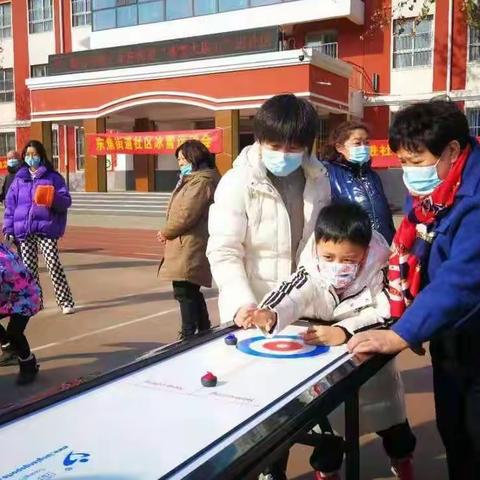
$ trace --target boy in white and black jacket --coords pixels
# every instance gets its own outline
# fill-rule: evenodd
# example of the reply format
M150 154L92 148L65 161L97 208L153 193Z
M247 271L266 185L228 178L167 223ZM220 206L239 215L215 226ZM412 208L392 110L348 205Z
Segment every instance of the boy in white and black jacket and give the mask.
M320 213L315 228L315 236L300 258L300 266L290 279L265 296L258 308L253 315L253 323L267 333L276 334L301 317L305 317L318 320L321 324L311 326L303 335L304 341L309 344L334 346L346 343L353 334L366 329L388 326L390 315L389 301L384 280L384 271L390 252L382 236L372 231L368 214L356 203L336 203L323 208ZM415 439L406 419L403 385L393 360L365 385L360 392L360 434L376 432L382 437L385 449L391 460L393 472L402 480L413 480L411 457L415 447ZM339 444L337 440L332 448L316 449L311 459L317 479L340 479L338 472L341 466L343 452L335 452ZM330 415L333 428L342 432L343 426L339 421L340 415ZM332 458L338 459L332 464Z

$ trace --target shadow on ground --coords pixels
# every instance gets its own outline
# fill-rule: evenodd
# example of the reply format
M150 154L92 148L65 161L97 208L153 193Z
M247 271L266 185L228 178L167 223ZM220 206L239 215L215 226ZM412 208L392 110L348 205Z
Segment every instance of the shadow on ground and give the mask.
M75 353L45 356L38 355L40 366L40 372L35 382L29 385L20 387L15 384L18 367L2 367L0 373L7 373L0 376L0 391L2 395L0 402L0 411L16 403L20 392L23 399L42 395L46 392L54 393L61 384L74 381L75 379L95 376L134 361L137 357L162 345L160 342L124 342L112 344L105 344L106 347L111 347L113 351L103 352L97 352ZM66 366L48 369L49 363L60 360L77 361L82 361L75 365L67 365Z

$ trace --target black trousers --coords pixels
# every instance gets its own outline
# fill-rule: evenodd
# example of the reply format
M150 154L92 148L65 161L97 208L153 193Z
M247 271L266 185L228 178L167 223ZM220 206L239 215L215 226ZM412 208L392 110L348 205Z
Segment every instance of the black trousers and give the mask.
M17 314L11 315L6 330L0 323L0 344L4 345L9 343L16 352L20 358L24 359L29 357L31 352L30 347L24 332L30 317ZM6 318L8 316L2 315L0 319Z
M339 471L343 462L344 450L344 443L342 438L334 435L330 428L330 433L324 433L319 436L319 441L312 454L310 462L314 470L325 473L329 473ZM413 454L416 444L416 439L409 425L408 420L404 422L393 426L385 430L376 432L382 439L384 449L386 453L390 458L400 460L408 457ZM322 431L328 432L329 428L324 429L321 422Z
M211 326L208 311L203 294L200 291L200 286L187 281L172 281L174 298L179 302L182 322L181 331L182 337L188 337L193 335L197 332L208 330Z
M448 468L450 480L480 480L480 332L465 332L453 332L431 341L430 348L432 359L437 426L446 450Z

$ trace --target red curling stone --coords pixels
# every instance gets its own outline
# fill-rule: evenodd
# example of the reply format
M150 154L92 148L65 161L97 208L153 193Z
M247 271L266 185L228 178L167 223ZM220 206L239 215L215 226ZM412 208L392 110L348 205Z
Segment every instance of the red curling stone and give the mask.
M217 384L217 377L210 372L208 372L203 376L201 378L201 384L205 387L215 387Z

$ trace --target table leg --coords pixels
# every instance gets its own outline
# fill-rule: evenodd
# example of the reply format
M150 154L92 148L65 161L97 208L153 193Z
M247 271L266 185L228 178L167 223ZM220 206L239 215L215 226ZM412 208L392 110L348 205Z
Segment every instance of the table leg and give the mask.
M346 480L359 480L360 476L360 464L359 441L359 406L358 389L345 400L345 426L346 470Z

